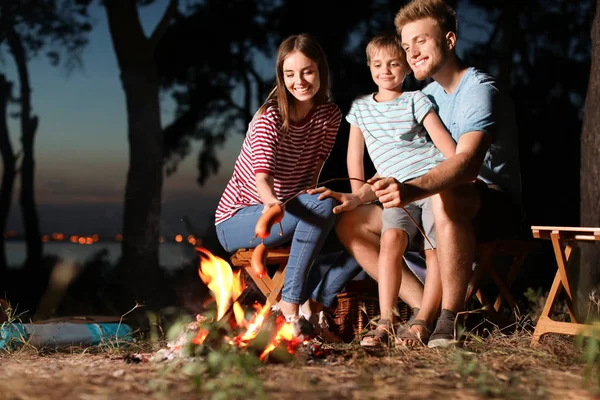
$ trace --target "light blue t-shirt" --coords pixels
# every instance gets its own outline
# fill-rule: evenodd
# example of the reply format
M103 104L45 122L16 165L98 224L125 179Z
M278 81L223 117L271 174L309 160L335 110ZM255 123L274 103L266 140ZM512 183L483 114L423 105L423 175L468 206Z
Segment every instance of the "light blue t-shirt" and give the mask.
M440 118L457 143L462 134L473 131L481 131L492 136L493 141L485 157L479 176L485 183L497 185L504 190L509 192L517 205L521 205L521 184L517 129L512 101L507 94L499 91L493 77L470 66L463 76L456 90L448 95L441 86L435 81L426 86L423 90L436 106Z
M384 177L393 177L402 182L421 176L446 159L434 145L422 124L423 119L433 108L431 101L420 91L404 92L396 99L384 102L377 102L372 94L361 96L354 100L346 117L349 123L361 129L369 155L378 173Z

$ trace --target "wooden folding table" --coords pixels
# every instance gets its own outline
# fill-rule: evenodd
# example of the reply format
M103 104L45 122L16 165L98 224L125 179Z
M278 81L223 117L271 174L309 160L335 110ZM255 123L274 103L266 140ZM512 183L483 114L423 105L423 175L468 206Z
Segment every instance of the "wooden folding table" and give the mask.
M576 319L573 310L573 296L567 273L571 264L573 252L580 241L600 241L600 227L567 227L531 226L534 238L551 240L558 268L552 286L540 317L536 325L531 344L532 348L538 344L541 336L547 333L554 333L572 335L583 334L587 336L591 335L591 325L582 323ZM571 322L559 322L551 319L551 311L558 297L563 291Z

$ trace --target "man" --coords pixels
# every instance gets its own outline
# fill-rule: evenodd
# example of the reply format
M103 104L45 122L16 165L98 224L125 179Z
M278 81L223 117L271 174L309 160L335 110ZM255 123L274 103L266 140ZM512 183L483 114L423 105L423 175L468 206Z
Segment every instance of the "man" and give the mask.
M417 79L433 78L433 82L423 90L436 105L441 119L457 143L456 154L422 176L404 183L385 177L370 180L371 189L385 208L402 207L416 200L432 196L438 256L442 286L442 311L430 336L435 315L421 315L426 307L422 307L415 319L426 323L414 324L401 336L405 338L413 336L429 343L429 347L446 347L454 341L454 322L456 313L463 310L477 242L493 239L497 236L511 236L517 232L520 204L520 179L515 120L512 105L507 97L499 91L492 77L474 68L464 65L456 53L457 27L455 11L442 0L413 0L399 10L395 18L395 26L401 38L408 61ZM335 197L341 203L333 211L340 214L336 228L339 238L366 271L377 279L376 266L381 225L381 209L375 205L361 204L371 199L366 191L349 195L326 191L321 195ZM412 284L404 286L404 281L399 293L402 298L413 298L419 294L419 288ZM432 295L428 294L426 282L422 303L426 303Z

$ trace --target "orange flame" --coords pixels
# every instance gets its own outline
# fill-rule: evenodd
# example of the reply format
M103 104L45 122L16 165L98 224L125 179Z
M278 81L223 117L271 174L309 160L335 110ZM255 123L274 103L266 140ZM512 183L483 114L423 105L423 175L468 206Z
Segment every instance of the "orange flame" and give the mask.
M254 339L258 334L264 322L266 317L271 309L269 303L267 303L255 314L250 322L246 331L236 337L236 342L239 347L246 347L250 341Z
M197 246L196 250L200 253L201 259L198 271L201 279L208 287L212 293L217 305L217 315L216 320L223 318L228 310L232 301L234 301L232 309L237 327L246 329L231 340L228 336L225 341L240 348L247 347L258 335L271 310L271 306L268 302L263 306L255 305L256 312L250 321L245 320L243 307L236 301L245 288L241 276L241 270L233 272L228 262L214 255L204 248ZM302 340L295 338L292 325L286 322L283 317L279 316L276 321L276 332L268 345L261 354L260 359L264 360L280 343L286 343L288 353L293 354ZM208 329L200 328L192 340L193 344L203 344L209 334Z
M247 326L247 322L245 319L245 314L243 309L240 303L234 300L239 298L242 293L244 289L244 285L241 278L241 270L237 270L237 271L233 273L232 292L232 300L235 301L233 308L234 317L236 322L238 326L243 327Z
M208 335L209 333L209 331L205 329L199 329L199 330L196 335L192 340L192 343L197 345L202 344Z
M199 274L202 281L206 284L213 294L217 305L217 320L221 319L227 311L231 302L236 300L243 290L243 286L241 281L239 272L234 274L229 264L221 258L215 256L207 250L201 247L196 247L197 251L204 256L200 263ZM234 304L234 311L236 319L240 318L243 320L243 311L238 303L237 308Z
M278 328L277 332L274 337L269 344L264 350L260 356L260 360L263 361L269 353L273 351L279 344L285 341L287 344L287 350L290 354L294 354L297 347L302 341L298 338L294 336L294 331L292 325L284 320L282 316L278 316Z

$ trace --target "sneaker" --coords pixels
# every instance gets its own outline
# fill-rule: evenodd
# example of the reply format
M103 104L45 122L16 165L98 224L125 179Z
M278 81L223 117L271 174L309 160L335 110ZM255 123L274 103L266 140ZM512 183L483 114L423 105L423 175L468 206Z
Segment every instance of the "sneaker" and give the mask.
M315 336L319 336L324 342L333 343L338 343L342 342L342 339L330 330L330 325L327 316L324 311L320 311L319 313L313 314L309 316L308 321L314 326Z
M294 336L300 339L305 340L309 340L315 336L315 329L312 323L307 320L304 316L297 315L289 319L286 315L286 321L290 323L292 326Z
M443 309L437 321L434 331L429 338L428 347L431 348L447 348L457 344L454 325L455 325L456 313L447 309Z

